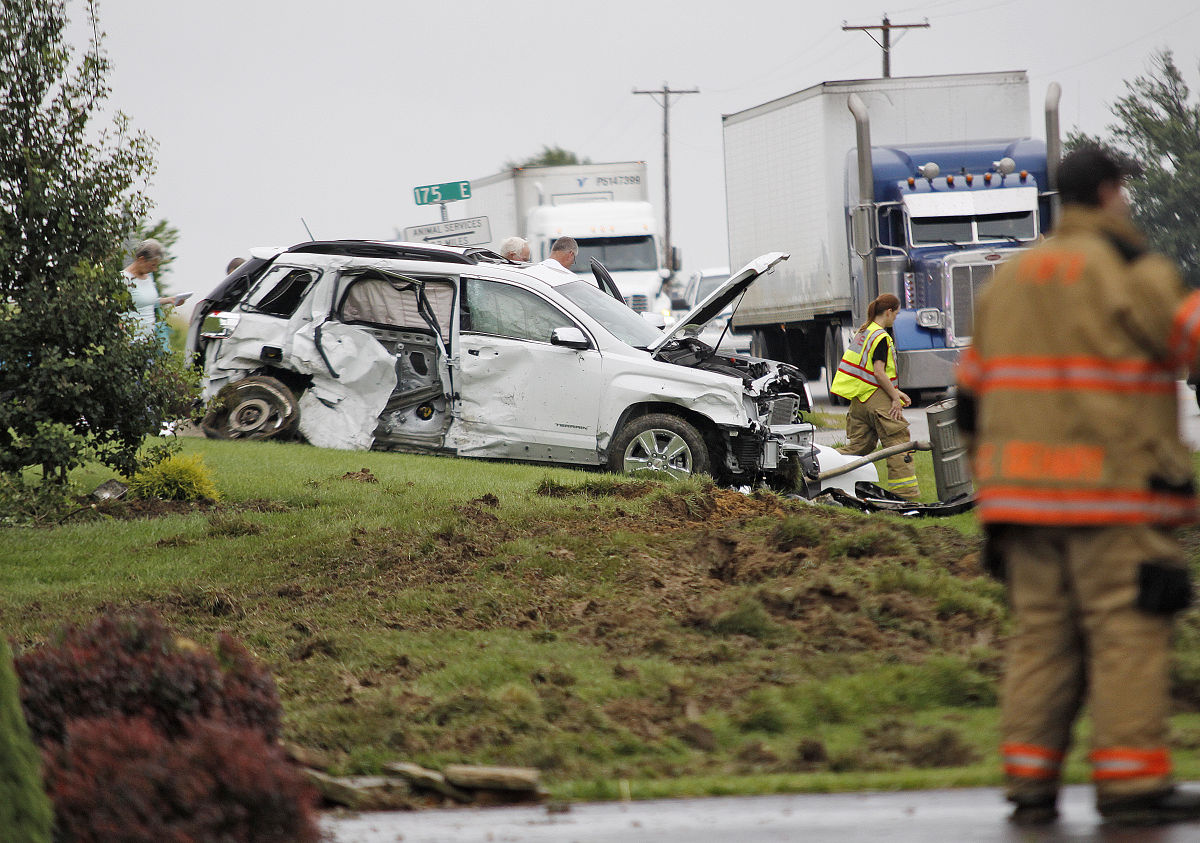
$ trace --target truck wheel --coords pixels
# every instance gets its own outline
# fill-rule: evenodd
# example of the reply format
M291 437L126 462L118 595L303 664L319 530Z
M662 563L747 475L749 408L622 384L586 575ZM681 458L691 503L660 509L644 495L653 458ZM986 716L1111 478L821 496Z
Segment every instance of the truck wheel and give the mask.
M206 437L218 439L265 439L275 437L292 429L299 420L299 409L297 401L290 389L278 380L265 376L251 376L228 385L219 392L201 425Z
M665 477L683 478L696 474L710 473L710 458L708 449L700 433L688 422L677 416L666 414L649 414L630 420L614 438L608 457L608 469L615 473L638 474L648 473Z
M842 333L839 327L831 326L826 328L825 339L825 380L831 406L847 406L849 401L833 393L831 387L833 379L845 350L842 341Z

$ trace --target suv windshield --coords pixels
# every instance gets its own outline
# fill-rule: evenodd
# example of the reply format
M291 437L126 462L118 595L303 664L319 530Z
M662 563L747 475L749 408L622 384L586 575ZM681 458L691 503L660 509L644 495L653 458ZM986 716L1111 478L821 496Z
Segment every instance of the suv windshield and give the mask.
M584 281L575 281L554 288L590 315L615 337L630 346L645 349L652 343L662 338L662 333L625 305L597 288L594 284Z
M611 271L648 270L654 272L657 268L655 248L652 236L645 236L576 238L579 248L575 263L576 272L587 272L590 258L595 257Z

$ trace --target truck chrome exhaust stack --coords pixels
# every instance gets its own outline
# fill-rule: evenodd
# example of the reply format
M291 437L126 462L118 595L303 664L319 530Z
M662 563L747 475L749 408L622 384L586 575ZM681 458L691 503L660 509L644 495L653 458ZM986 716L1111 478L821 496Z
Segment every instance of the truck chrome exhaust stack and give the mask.
M1061 97L1061 86L1055 81L1048 86L1045 104L1045 114L1048 190L1056 192L1051 198L1051 221L1052 225L1058 221L1060 201L1058 195L1057 172L1062 152L1059 119L1059 104Z
M869 114L865 103L857 93L850 93L847 104L855 119L858 175L859 207L865 206L871 209L868 230L872 248L863 256L866 296L866 303L875 299L879 294L874 245L874 187Z

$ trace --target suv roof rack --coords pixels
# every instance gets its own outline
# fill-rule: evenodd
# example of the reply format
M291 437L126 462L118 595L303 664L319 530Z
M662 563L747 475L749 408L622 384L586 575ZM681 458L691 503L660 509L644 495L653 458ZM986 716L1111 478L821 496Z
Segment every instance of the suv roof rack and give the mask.
M414 244L356 240L336 240L332 241L311 241L297 244L287 249L287 253L310 253L375 258L419 260L458 263L475 264L479 261L468 253L441 246L425 246Z
M484 263L515 264L489 249L479 247L457 248L438 245L427 245L396 242L353 240L335 240L331 241L311 241L297 244L287 249L286 253L311 253L373 258L400 259L472 264Z

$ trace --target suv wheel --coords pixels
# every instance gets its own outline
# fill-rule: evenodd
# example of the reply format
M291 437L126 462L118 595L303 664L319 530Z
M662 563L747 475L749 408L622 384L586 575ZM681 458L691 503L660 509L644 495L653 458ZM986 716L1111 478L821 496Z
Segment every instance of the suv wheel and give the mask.
M648 414L629 421L613 440L608 459L608 469L616 473L639 474L647 472L682 479L695 474L710 473L710 457L708 447L695 427L680 417L667 414Z
M288 387L274 378L263 376L251 376L228 385L219 392L201 425L207 437L217 439L265 439L277 436L291 430L299 420L299 408L296 398Z

